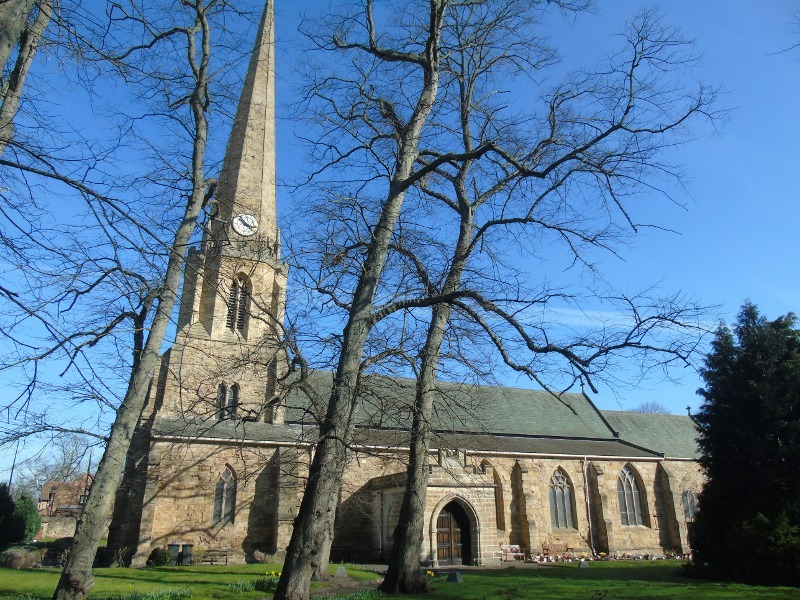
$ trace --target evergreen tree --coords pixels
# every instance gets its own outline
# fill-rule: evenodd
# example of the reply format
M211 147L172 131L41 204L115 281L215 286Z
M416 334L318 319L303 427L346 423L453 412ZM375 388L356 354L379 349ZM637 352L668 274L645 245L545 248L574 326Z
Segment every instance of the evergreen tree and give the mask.
M12 541L17 542L27 542L33 539L39 529L41 524L41 520L37 510L35 502L28 495L22 495L16 500L13 511L12 532Z
M15 504L11 496L7 484L0 484L0 547L5 546L12 542L11 535L11 525L14 520L13 516Z
M800 585L800 393L800 333L794 313L769 322L751 303L745 303L732 330L722 326L718 332L702 373L706 386L697 391L705 400L697 419L701 429L699 440L702 456L700 460L708 479L699 499L699 510L693 532L694 563L709 567L713 575L751 583Z

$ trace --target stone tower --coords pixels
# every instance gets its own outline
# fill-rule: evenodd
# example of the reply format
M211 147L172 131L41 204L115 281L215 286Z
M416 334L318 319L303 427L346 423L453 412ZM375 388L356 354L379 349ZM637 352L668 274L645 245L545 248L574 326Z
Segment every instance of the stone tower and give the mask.
M136 565L143 565L152 547L165 544L156 533L164 520L197 517L208 527L204 537L226 547L229 536L241 536L244 527L260 540L270 537L269 531L280 530L285 538L292 514L281 520L274 506L248 524L218 517L210 507L193 508L210 488L213 495L217 467L223 469L234 459L220 457L235 445L245 426L282 429L284 411L277 399L277 380L286 369L279 357L278 341L284 312L287 267L280 259L280 234L276 220L275 97L273 0L267 0L243 87L209 219L199 248L191 249L187 257L175 342L162 356L157 378L152 384L147 404L128 455L123 482L118 492L108 538L109 549ZM173 504L180 517L164 508L157 509L157 500L167 488L184 486L165 471L173 464L187 464L182 473L193 482L184 500ZM219 442L215 445L202 442L211 431ZM185 440L183 444L159 442L165 438ZM167 422L171 430L168 436L161 430ZM239 501L247 502L247 496L240 492ZM261 464L253 457L251 465ZM277 506L277 496L270 504Z
M267 0L224 160L210 219L200 248L190 251L186 269L175 344L165 357L171 368L160 378L155 407L165 416L204 417L211 419L235 418L253 421L282 420L281 411L269 402L276 396L276 378L279 372L276 342L283 317L287 268L280 260L280 239L276 222L274 48L273 1Z

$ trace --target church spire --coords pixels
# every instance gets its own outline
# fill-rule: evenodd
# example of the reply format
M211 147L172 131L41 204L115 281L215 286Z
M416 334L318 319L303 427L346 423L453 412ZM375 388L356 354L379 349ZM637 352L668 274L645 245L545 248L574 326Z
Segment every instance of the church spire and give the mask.
M252 226L254 220L259 233L277 243L276 204L275 112L274 29L273 0L266 0L253 52L249 65L222 168L217 196L219 208L217 218L224 224L233 224L234 234L243 227Z

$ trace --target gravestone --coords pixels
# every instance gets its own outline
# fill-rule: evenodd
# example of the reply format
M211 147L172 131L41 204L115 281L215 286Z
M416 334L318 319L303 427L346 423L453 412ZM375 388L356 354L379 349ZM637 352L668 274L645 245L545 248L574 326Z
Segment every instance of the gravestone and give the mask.
M334 579L348 579L349 577L347 574L346 569L343 565L339 565L336 570L335 574L334 575Z

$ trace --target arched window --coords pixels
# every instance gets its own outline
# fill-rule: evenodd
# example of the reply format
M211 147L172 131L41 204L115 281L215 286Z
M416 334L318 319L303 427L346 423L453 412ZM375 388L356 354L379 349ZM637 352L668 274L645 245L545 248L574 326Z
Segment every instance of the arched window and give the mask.
M685 520L692 523L695 519L697 509L696 504L696 498L695 493L689 490L685 490L682 494L682 503Z
M551 519L552 528L575 528L572 493L570 483L568 478L562 469L558 468L553 474L550 480L549 492Z
M226 323L227 327L232 331L244 334L246 325L247 315L247 302L250 291L248 279L243 275L239 275L233 281L230 290L228 301L228 309Z
M231 419L235 419L237 415L240 394L239 393L240 389L238 384L234 384L228 389L225 384L220 384L218 388L217 401L217 420Z
M238 384L235 384L230 387L227 409L228 418L233 419L237 418L237 414L239 402L239 388Z
M629 526L644 525L641 496L638 483L632 470L626 465L620 472L617 483L620 513L622 525Z
M217 420L221 420L226 418L227 398L227 389L225 384L220 384L218 388L217 399L217 413L216 411Z
M231 467L226 465L225 469L221 475L215 487L213 515L213 524L221 523L234 523L236 496L236 479Z

